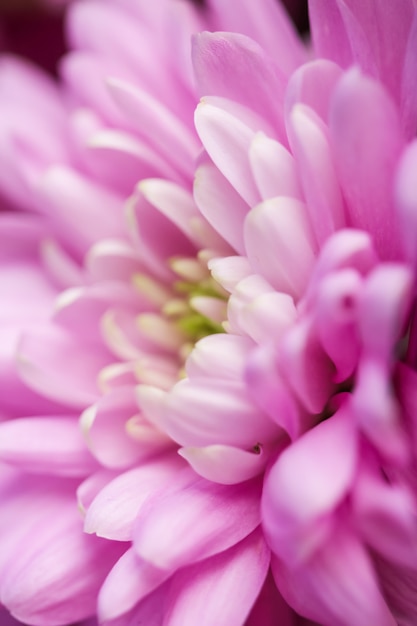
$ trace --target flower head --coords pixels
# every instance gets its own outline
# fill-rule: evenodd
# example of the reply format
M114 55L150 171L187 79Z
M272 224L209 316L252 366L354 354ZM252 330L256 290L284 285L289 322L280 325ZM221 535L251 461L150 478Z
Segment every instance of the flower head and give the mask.
M39 626L66 624L97 614L101 624L119 626L142 622L166 626L266 624L277 617L285 624L303 623L296 613L325 626L410 624L414 620L415 506L413 392L415 374L414 305L414 248L415 86L413 76L417 17L413 0L403 0L395 15L382 3L310 1L313 51L305 49L277 2L209 2L204 10L186 2L159 0L150 6L129 0L101 2L89 1L72 3L67 22L72 51L62 62L60 87L18 61L3 58L0 79L8 94L3 103L0 183L3 196L19 210L1 215L4 233L14 244L5 247L5 292L17 276L10 300L10 338L4 365L0 459L6 466L0 486L4 495L4 560L0 565L0 599L18 619ZM29 111L24 101L34 86L36 95ZM36 308L27 308L28 298L36 298Z

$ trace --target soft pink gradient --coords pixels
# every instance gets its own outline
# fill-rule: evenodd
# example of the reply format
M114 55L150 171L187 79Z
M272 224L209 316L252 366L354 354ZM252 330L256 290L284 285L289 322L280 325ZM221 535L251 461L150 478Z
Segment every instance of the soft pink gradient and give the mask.
M61 62L59 84L14 57L0 59L0 190L14 210L0 214L4 236L1 307L6 330L3 350L0 440L2 507L0 542L0 600L16 618L34 626L59 626L96 616L104 626L127 626L143 622L151 626L252 626L271 623L335 626L410 626L415 618L415 498L414 409L415 365L414 315L415 101L415 6L404 0L395 12L376 0L369 10L358 2L310 1L313 52L300 41L278 3L211 0L207 11L173 0L141 4L133 0L72 2L66 22L71 51ZM201 321L205 318L204 332L190 333Z
M194 194L199 210L236 251L232 257L217 257L208 263L214 277L229 292L227 336L207 337L198 344L186 363L187 378L167 393L141 387L138 396L181 447L180 454L205 478L225 484L238 483L260 473L267 465L262 498L262 518L265 535L273 553L272 567L275 581L286 601L299 613L328 626L358 624L411 624L415 619L413 598L416 534L415 453L411 383L415 375L414 330L407 339L408 327L413 318L415 245L414 226L415 191L411 182L415 166L415 86L411 76L416 63L414 48L416 16L413 2L404 2L395 16L383 3L372 3L372 11L353 3L336 3L331 12L328 3L310 2L315 53L325 58L310 61L288 76L292 55L278 63L251 39L231 33L203 33L194 38L193 61L202 99L195 116L197 130L206 151L196 172Z
M3 214L5 250L7 320L13 331L5 356L0 457L11 468L4 475L2 551L0 598L17 619L39 626L68 624L98 613L101 623L128 624L132 619L158 623L167 616L171 623L194 624L213 592L219 600L204 614L208 624L244 623L268 575L270 553L260 529L260 481L228 488L200 478L176 453L177 446L156 421L150 420L134 394L138 382L155 386L160 391L173 387L183 363L186 337L171 321L165 307L175 305L176 282L210 282L207 259L230 254L233 250L200 214L191 196L194 166L201 147L192 123L196 100L189 49L190 35L214 23L219 27L243 28L262 39L265 22L254 27L249 4L238 18L216 5L208 18L189 4L161 1L145 8L133 3L75 2L69 10L67 26L72 52L62 60L59 87L37 69L11 56L0 59L0 80L3 94L0 150L2 195L18 212ZM223 299L205 294L192 297L192 305L219 323L226 317ZM287 45L304 54L279 7L267 4L269 17L276 14L286 33L282 44L273 43L272 31L264 35L279 54ZM264 593L252 614L283 605L279 594ZM245 600L229 601L237 580Z

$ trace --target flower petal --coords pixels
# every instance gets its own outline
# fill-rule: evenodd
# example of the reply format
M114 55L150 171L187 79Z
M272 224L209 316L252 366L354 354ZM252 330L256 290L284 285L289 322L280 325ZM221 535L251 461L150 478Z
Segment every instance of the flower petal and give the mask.
M194 37L192 51L194 69L200 96L217 96L226 98L243 104L270 121L281 140L286 140L282 114L282 106L285 84L284 76L280 74L277 68L257 43L245 36L237 33L213 33L205 32ZM274 92L274 99L269 95Z
M195 125L200 138L207 152L217 167L249 206L253 206L258 203L260 199L249 164L248 153L250 145L254 135L254 131L237 117L224 109L210 103L209 98L205 98L197 107L195 115Z
M140 511L141 507L148 496L158 489L176 472L185 465L175 452L151 460L147 462L142 462L140 466L119 475L101 489L88 508L86 515L84 529L88 533L94 533L98 536L117 541L127 541L131 539L133 524Z
M315 257L315 245L311 232L305 205L295 199L282 197L268 200L251 210L246 219L244 234L247 254L254 271L261 274L278 290L297 297L305 290Z
M175 476L175 480L151 497L143 509L134 529L133 542L136 553L144 559L161 569L173 571L183 566L219 553L240 541L255 529L260 520L259 499L260 483L256 480L237 485L221 485L209 482L197 476L192 470L187 468ZM165 522L169 519L169 525Z
M280 69L287 74L291 72L304 61L305 53L289 19L283 7L272 0L262 0L255 5L249 0L231 0L225 3L220 0L211 0L211 5L216 13L216 21L222 30L243 33L258 42L279 65Z
M289 134L291 147L299 167L302 186L314 232L319 246L335 231L345 226L344 204L333 161L333 156L329 141L327 128L313 110L305 105L298 104L292 110L289 120Z
M250 147L249 156L252 170L255 181L262 199L265 200L278 196L287 196L302 200L302 192L299 181L295 161L293 157L286 148L276 141L259 132L254 137Z
M84 476L96 469L96 463L87 448L78 423L77 416L70 417L60 416L58 417L37 417L23 418L7 421L0 424L0 459L25 471L39 473L44 473L68 476Z
M362 74L356 69L352 69L340 80L331 103L330 120L330 134L341 186L347 205L348 219L352 226L370 232L374 238L376 249L383 259L401 258L401 249L399 240L397 220L391 201L394 171L403 143L398 114L393 102L380 84Z
M231 446L217 445L213 445L202 448L192 447L180 448L179 453L199 475L208 480L218 483L228 485L239 483L253 478L264 470L269 457L268 452L260 447L260 450L246 451Z
M355 427L350 411L347 407L342 407L336 414L309 431L283 451L267 475L262 498L263 524L269 544L277 555L290 564L304 560L316 547L322 543L329 531L325 518L332 513L346 495L353 481L357 460L357 439ZM339 453L343 448L343 456Z
M17 365L20 376L31 388L52 399L74 408L82 408L96 400L98 394L97 377L100 369L109 363L111 357L99 344L89 343L83 338L79 338L64 331L57 327L51 327L23 334L19 344L17 356L18 361Z
M197 168L195 176L194 189L195 201L202 214L224 239L239 253L244 253L243 232L243 226L244 220L249 210L249 206L212 162L208 161ZM225 207L229 208L225 211Z
M135 553L134 548L130 548L121 557L110 571L101 588L98 598L98 613L101 623L114 619L128 612L139 602L163 583L170 576L167 572L159 569L139 557Z
M184 380L176 384L170 393L165 396L162 412L153 419L153 407L148 403L154 396L154 392L150 388L151 396L146 386L140 386L138 390L139 401L143 408L146 416L183 446L202 446L221 444L250 449L258 443L266 443L276 434L276 426L258 409L253 405L246 392L243 382L218 379L208 379Z
M241 626L249 613L264 582L268 570L270 554L260 530L255 530L252 534L235 546L197 565L185 568L175 575L169 588L165 609L165 626L194 626L198 623L202 626ZM239 591L239 601L234 596L237 587ZM212 602L214 596L216 601Z
M289 567L273 558L272 569L277 586L287 602L299 613L327 626L345 626L352 624L356 626L368 626L373 623L382 626L396 626L397 622L390 612L381 593L375 572L367 552L362 543L351 530L340 527L307 563L299 568Z

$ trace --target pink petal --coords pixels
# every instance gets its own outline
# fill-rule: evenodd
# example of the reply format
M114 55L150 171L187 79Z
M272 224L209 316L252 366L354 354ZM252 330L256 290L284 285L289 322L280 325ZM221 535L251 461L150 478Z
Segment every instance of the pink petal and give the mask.
M69 122L74 145L74 150L82 168L100 182L127 197L139 179L163 175L170 179L181 179L177 171L143 141L122 129L113 129L107 128L102 120L93 110L85 108L78 108L72 112Z
M84 476L95 469L96 464L87 448L79 427L76 417L61 417L38 417L24 418L8 421L0 424L0 457L3 461L15 465L21 469L29 472L55 474L66 476Z
M80 103L97 112L100 116L114 127L131 130L131 127L109 92L106 80L115 65L111 63L110 69L104 59L90 52L71 51L64 56L60 63L60 73L66 86Z
M294 106L299 103L306 105L316 113L326 125L328 123L329 109L331 96L338 80L341 76L342 72L339 65L323 59L319 59L303 64L300 68L296 70L289 80L287 88L285 104L286 112L286 118L288 119Z
M412 276L409 269L399 264L385 264L376 268L365 280L359 303L359 325L362 341L367 354L377 358L384 362L391 362L394 345L404 332L410 310L412 295Z
M239 318L239 326L246 330L247 334L257 343L262 343L269 340L276 342L282 337L292 320L292 309L294 308L292 300L288 295L277 292L273 292L260 295L256 297L241 310ZM289 299L291 306L287 307Z
M256 530L252 534L237 545L222 553L194 566L185 568L175 575L170 586L165 608L166 614L165 622L167 626L194 626L198 623L202 626L241 626L247 617L264 582L269 566L270 554L260 531ZM239 589L239 598L236 597L236 589ZM215 596L215 602L211 601Z
M298 568L288 567L273 558L272 569L276 583L285 600L298 612L326 626L344 626L352 624L356 626L368 626L373 623L382 626L396 626L397 622L390 613L383 597L370 559L362 544L351 530L342 527L330 537L327 541L306 564Z
M373 243L369 235L362 231L350 229L345 229L337 232L328 239L321 250L310 281L307 292L303 301L303 305L307 308L311 307L315 301L321 280L327 275L344 268L357 270L362 275L366 275L377 265L379 261L374 248Z
M277 62L282 71L288 74L304 61L305 54L301 42L295 33L291 23L283 7L272 0L263 0L255 5L249 0L232 0L226 3L219 0L212 0L211 4L216 12L216 22L221 30L243 33L258 42Z
M317 56L332 60L338 65L345 68L353 63L353 57L350 42L340 10L339 3L332 0L310 0L309 7L309 15L311 27L313 46Z
M86 287L78 287L66 290L59 295L55 302L55 312L53 316L53 322L71 332L76 333L88 339L101 342L102 338L100 323L102 317L110 306L118 306L133 311L137 311L148 306L148 302L133 290L130 284L108 281Z
M297 171L294 159L287 149L278 142L266 136L262 133L257 133L254 137L250 149L249 156L253 175L260 194L262 199L265 200L278 196L287 196L302 200L302 194Z
M257 348L247 361L246 370L246 378L250 395L263 411L267 413L278 426L285 430L292 439L299 437L301 428L301 411L292 393L284 381L277 367L276 358L276 347L268 345L264 345Z
M175 476L172 482L149 499L136 523L133 540L136 553L147 561L162 569L172 571L195 561L199 561L229 548L251 533L259 523L259 483L255 480L237 485L220 485L203 480L188 468ZM165 522L169 518L169 525Z
M237 33L213 33L205 32L194 37L192 51L194 69L200 96L220 96L243 104L270 121L280 138L285 141L285 131L281 112L285 85L285 80L272 61L257 43L245 36ZM271 100L271 92L275 94Z
M142 442L135 432L130 432L132 420L138 414L138 408L135 402L133 389L121 387L113 390L99 399L97 403L89 408L82 416L82 426L85 433L87 443L93 454L103 466L113 469L126 468L130 467L139 460L150 456L168 444L167 438L163 434L157 432L149 422L146 430L145 422L140 433Z
M337 87L331 104L330 121L330 133L342 190L347 204L347 218L351 225L370 232L374 238L376 249L383 259L393 259L401 257L397 221L391 200L394 169L403 144L397 112L393 103L381 85L359 73L357 69L352 69L342 78ZM350 184L355 179L355 185Z
M240 323L247 321L242 319L242 315L246 308L250 308L254 301L263 296L267 296L276 293L271 285L266 281L262 275L251 273L249 276L245 277L235 286L228 303L228 314L227 327L232 333L247 335L249 328L247 330L244 324ZM285 298L291 299L286 294L282 294L284 307L284 314L279 322L285 321L289 306L285 306Z
M315 257L315 245L311 233L305 206L297 200L290 198L276 198L266 201L251 210L246 219L244 232L247 254L254 271L264 276L278 291L282 291L293 296L299 296L305 290Z
M7 573L2 588L2 601L20 621L40 626L57 626L75 622L94 614L97 594L107 572L125 549L124 545L116 542L110 545L102 540L85 535L82 531L80 517L71 499L60 507L58 501L53 516L42 520L42 524L33 525L30 534L21 545L13 562L8 564ZM38 575L33 576L34 567Z
M414 79L416 72L417 57L416 53L417 47L417 13L415 11L410 30L405 56L402 74L401 97L401 116L402 124L407 139L410 140L414 137L417 124L417 91Z
M354 391L352 406L354 414L359 426L381 455L396 465L405 466L409 461L410 452L408 441L408 435L404 427L400 405L391 386L389 370L383 362L371 357L363 357L357 375L356 386Z
M246 451L231 446L217 445L199 448L195 447L187 447L179 449L179 454L186 460L196 473L208 480L222 484L229 485L243 482L252 478L259 474L264 470L269 457L268 450L263 450L260 446L260 450Z
M353 270L346 269L338 272L331 273L322 280L317 296L316 321L320 341L324 349L336 367L335 382L342 382L347 379L353 374L358 362L360 353L360 340L357 327L358 307L358 301L363 282L359 273Z
M164 608L166 597L170 582L170 580L157 588L137 604L133 609L117 618L100 622L104 626L137 626L141 623L147 626L163 626L164 614Z
M413 492L402 484L389 484L382 476L378 468L371 468L364 465L360 471L354 489L352 502L354 508L355 522L364 540L376 551L391 562L413 568L416 561L417 545L417 534L415 526L416 508Z
M379 578L382 589L395 617L406 626L413 626L417 609L415 592L417 583L415 568L404 567L395 565L384 560L380 560L377 566Z
M81 483L77 488L76 492L78 508L82 515L84 516L92 501L103 488L114 478L119 474L113 470L101 469L92 474Z
M186 362L186 368L187 376L192 379L207 377L235 380L241 380L243 374L244 364L253 346L252 342L246 337L234 335L220 334L206 337L196 343L194 348Z
M26 102L30 99L32 108L45 114L48 119L57 119L63 122L65 115L65 111L61 94L57 85L46 72L41 71L36 65L12 55L3 54L1 59L0 68L0 88L5 98L9 98L13 103L22 102Z
M347 34L351 44L354 60L365 72L374 76L384 82L393 97L399 102L401 77L408 37L413 17L414 9L413 0L399 0L395 7L386 4L385 0L374 0L370 5L357 0L338 0L337 3L345 25Z
M244 253L243 232L243 225L244 219L249 210L249 206L212 162L208 161L199 166L195 173L194 194L196 204L203 215L216 230L237 252ZM223 209L227 206L228 210Z
M282 339L277 352L278 366L282 376L290 385L297 395L299 400L307 411L313 414L321 413L333 391L334 383L334 367L320 343L317 330L310 320L306 319L301 321L287 332Z
M400 221L401 232L403 239L407 256L415 266L417 262L416 231L417 223L417 195L415 187L415 173L417 165L417 140L413 140L404 150L398 165L395 181L395 203L398 210L398 214Z
M176 441L184 446L202 446L221 444L250 449L258 443L265 443L273 437L276 431L275 425L258 409L252 403L246 393L242 382L217 379L198 379L194 381L185 380L178 383L166 397L162 416L159 416L159 425ZM142 385L139 389L139 400L143 407L145 413L152 421L152 411L148 411L147 387Z
M89 273L93 281L113 280L130 281L134 274L143 271L137 251L125 241L112 239L98 242L88 252L85 263Z
M163 82L166 77L163 75L164 67L159 61L158 56L159 50L152 45L152 38L145 25L140 21L132 20L130 15L119 8L105 3L91 1L87 3L73 3L67 21L67 29L71 43L71 47L95 52L105 60L109 58L123 68L128 68L136 74L139 84L145 84L150 91L157 83L151 69L146 61L151 55L155 56L153 61L158 64L158 71L162 74L161 78ZM138 55L138 41L140 46L140 52Z
M276 554L291 564L304 559L325 540L330 528L326 517L333 512L347 494L353 480L357 461L357 436L351 414L348 408L341 408L336 414L309 431L283 451L267 475L264 487L262 503L264 528L270 545ZM343 448L343 456L339 453Z
M332 233L345 225L344 204L333 161L333 156L329 141L327 128L313 110L304 105L298 104L292 110L289 121L289 134L291 147L300 169L300 176L305 199L309 209L309 214L317 241L320 247Z
M118 476L104 486L91 503L87 511L84 528L87 533L94 533L98 536L119 541L129 541L132 537L132 530L133 524L138 515L143 504L149 495L164 485L172 475L185 465L175 452L158 457L147 462L142 462L140 466Z
M256 205L260 199L251 171L248 158L249 148L255 132L239 119L225 110L209 103L208 97L198 105L195 115L195 125L200 138L207 152L220 171L250 207Z
M187 236L177 227L173 221L157 209L153 204L149 202L138 186L135 194L128 203L128 216L135 242L141 252L142 259L152 273L162 280L171 282L175 275L169 267L167 262L173 257L178 256L193 257L196 253L196 249Z
M236 256L233 257L215 258L209 262L209 268L215 280L228 291L232 292L238 283L243 279L253 273L246 257Z
M48 273L57 285L63 288L67 288L81 285L85 283L85 268L79 265L70 253L64 249L60 243L54 239L44 239L40 245L40 252L43 263Z
M41 217L22 213L2 211L0 215L0 234L3 244L1 247L0 252L2 262L7 261L20 261L29 259L33 260L38 256L39 241L48 229L46 219Z
M91 344L59 329L58 327L51 326L46 329L31 332L23 335L19 344L17 357L19 374L28 386L47 397L77 409L82 408L96 400L98 394L97 377L100 369L109 363L109 354L98 344ZM65 353L65 360L61 358Z
M194 159L198 151L198 144L194 136L186 126L166 107L159 101L144 90L130 84L117 79L112 79L107 83L114 99L128 119L138 128L153 148L157 150L163 157L167 159L182 173L189 173L193 166Z
M194 233L192 227L192 221L198 216L198 212L192 196L185 188L172 182L161 179L149 179L141 181L138 185L138 189L147 201L158 211L170 220L174 224L193 242Z
M98 611L100 623L112 620L128 612L139 602L145 598L168 578L169 574L153 566L136 555L134 549L127 550L110 571L101 588L98 599ZM122 624L130 624L126 615L126 621Z
M51 209L54 214L54 219L59 219L60 233L71 249L78 254L84 254L89 246L96 241L111 236L116 237L123 234L123 206L122 199L115 194L101 187L74 170L63 166L56 165L50 168L39 181L38 189L42 203Z

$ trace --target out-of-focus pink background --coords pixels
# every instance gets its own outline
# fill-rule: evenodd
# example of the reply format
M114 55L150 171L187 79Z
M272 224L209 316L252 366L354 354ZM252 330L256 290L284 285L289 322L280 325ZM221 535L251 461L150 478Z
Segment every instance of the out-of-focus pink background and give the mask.
M65 50L62 22L63 18L63 2L40 3L33 0L0 0L0 52L10 52L29 58L49 71L54 72L57 60Z
M8 51L28 58L51 72L55 72L57 60L65 51L63 28L64 7L68 0L0 0L0 52ZM300 31L304 33L308 30L307 0L283 0Z

